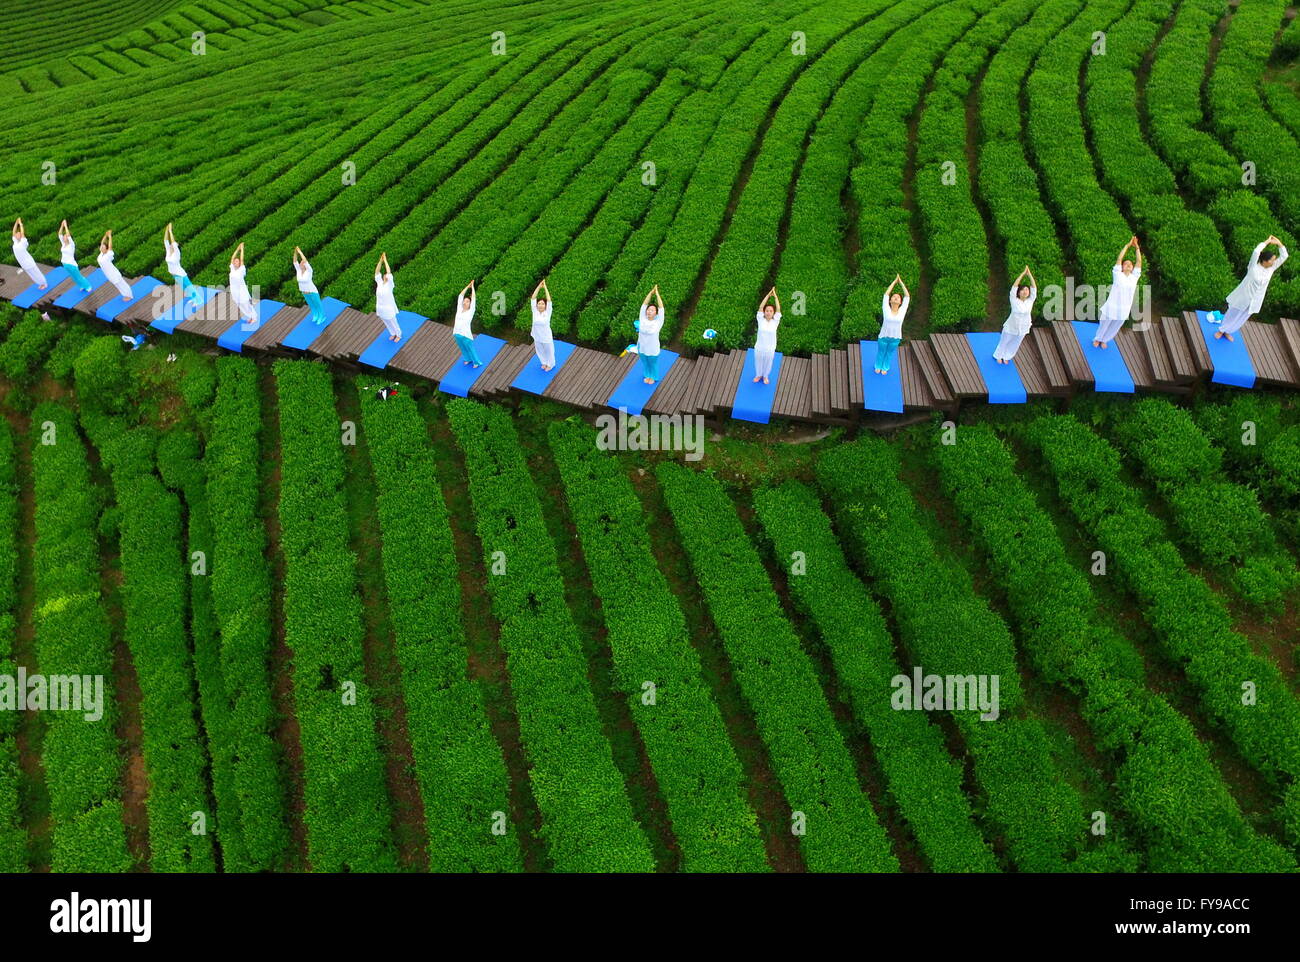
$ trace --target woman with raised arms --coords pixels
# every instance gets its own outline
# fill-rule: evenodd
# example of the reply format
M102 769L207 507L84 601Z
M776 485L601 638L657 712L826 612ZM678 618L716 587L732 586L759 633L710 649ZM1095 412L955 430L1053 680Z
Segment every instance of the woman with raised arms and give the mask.
M133 295L131 289L114 263L115 254L112 244L112 232L108 229L101 240L100 251L96 261L107 279L117 290L123 302L131 302Z
M897 274L884 294L882 300L882 322L877 341L877 350L875 364L875 373L883 375L888 374L891 364L901 340L901 327L910 303L910 292L902 280L901 275ZM902 294L895 290L895 286L901 286Z
M641 359L645 384L651 385L656 382L660 349L659 334L663 325L663 306L661 297L657 284L647 295L641 307L639 319L637 323L638 337L638 353ZM653 297L656 303L650 303Z
M1031 315L1037 292L1036 281L1027 265L1010 288L1010 313L1002 329L1002 333L993 357L1001 364L1007 364L1013 359L1019 348L1021 343L1032 327ZM1029 284L1021 283L1027 275L1029 279Z
M1142 273L1142 254L1135 234L1119 253L1112 269L1112 285L1106 300L1099 310L1099 325L1092 346L1105 349L1118 332L1130 314L1138 281ZM1130 247L1134 250L1136 261L1125 257Z
M555 366L555 352L552 332L550 324L553 304L545 277L534 291L531 300L532 323L531 332L536 353L543 371L548 372ZM546 295L539 297L539 293L544 291Z
M1260 310L1270 281L1274 273L1289 257L1287 249L1276 236L1271 235L1266 240L1255 247L1245 276L1236 289L1228 295L1227 302L1229 309L1223 318L1221 328L1215 332L1215 339L1225 337L1230 341L1235 340L1232 336L1249 318ZM1278 252L1266 252L1265 248L1272 244L1277 245Z
M471 327L476 308L476 294L475 281L471 280L458 296L453 330L454 338L461 352L463 363L476 369L482 364L476 351Z
M384 324L389 334L389 341L398 342L401 337L401 331L397 321L398 310L394 295L394 278L386 257L386 252L382 252L375 273L376 295L376 313Z
M181 248L174 236L173 225L169 222L166 226L164 232L164 242L165 260L167 268L177 284L181 286L186 296L190 298L197 303L201 302L202 296L198 289L193 285L181 263Z
M39 290L45 290L48 285L47 280L28 250L29 242L25 235L25 229L21 218L17 218L12 231L12 247L14 255L19 266L29 277Z
M61 222L58 233L61 245L61 263L66 273L81 290L86 293L91 292L92 287L88 279L83 276L76 262L76 248L66 219Z
M774 361L777 343L777 332L782 315L778 295L774 286L761 301L756 315L757 331L755 346L755 370L754 383L761 381L765 384L770 384L769 377Z
M245 244L241 242L232 256L230 264L228 289L231 297L240 313L241 318L250 325L255 325L259 322L258 312L246 282Z
M313 280L313 269L299 247L295 246L293 253L293 261L298 287L311 311L311 320L318 325L324 324L326 319L322 303L316 286Z

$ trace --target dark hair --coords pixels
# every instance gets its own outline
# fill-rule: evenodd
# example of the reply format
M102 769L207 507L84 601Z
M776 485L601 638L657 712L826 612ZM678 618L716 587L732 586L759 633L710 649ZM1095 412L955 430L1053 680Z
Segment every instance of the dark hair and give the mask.
M1031 287L1026 284L1020 284L1017 289L1017 296L1022 292L1031 292Z
M1271 252L1266 250L1260 252L1258 259L1258 262L1262 265L1266 265L1277 257L1277 253L1275 251Z
M544 296L540 296L536 299L536 303L540 305L545 305L549 302L547 300Z

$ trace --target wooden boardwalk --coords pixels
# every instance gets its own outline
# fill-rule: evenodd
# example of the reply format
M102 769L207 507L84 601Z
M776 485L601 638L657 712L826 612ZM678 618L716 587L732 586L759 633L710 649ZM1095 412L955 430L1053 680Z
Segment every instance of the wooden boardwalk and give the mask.
M850 423L875 412L864 407L874 373L863 371L857 344L808 357L784 356L772 400L771 417L799 422ZM1120 352L1137 390L1187 393L1193 383L1214 372L1209 350L1193 312L1122 329L1111 348ZM987 400L989 393L969 340L960 333L935 333L927 340L904 341L896 359L904 411L953 410L964 400ZM643 408L648 414L730 417L747 352L737 350L679 358L660 381ZM357 360L385 331L378 316L347 307L301 352L282 343L309 313L305 306L284 306L243 341L244 351L303 356L368 369ZM1016 356L1015 366L1028 398L1065 397L1094 387L1093 374L1069 321L1038 322ZM541 396L587 411L602 410L638 359L578 346L555 373ZM1284 319L1276 325L1249 321L1240 333L1260 384L1300 388L1300 321ZM440 383L460 358L449 325L427 320L401 345L384 370ZM532 343L506 344L484 368L468 390L472 397L495 400L522 393L511 384L533 357ZM175 329L214 341L241 321L229 296L219 292ZM145 330L158 312L172 307L179 290L169 285L127 306L112 323ZM13 301L30 288L29 278L12 265L0 265L0 298ZM45 311L73 286L60 269L46 268L50 286L32 306ZM91 316L118 294L107 282L78 300L69 310Z

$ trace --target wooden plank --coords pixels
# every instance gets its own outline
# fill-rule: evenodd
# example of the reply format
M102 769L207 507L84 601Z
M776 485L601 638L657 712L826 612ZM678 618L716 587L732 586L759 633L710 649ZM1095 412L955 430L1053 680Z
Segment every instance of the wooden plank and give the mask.
M829 356L825 354L813 354L811 358L813 391L812 396L812 412L814 417L825 418L831 416L830 385L830 369Z
M1144 325L1134 327L1133 329L1146 355L1152 374L1154 386L1167 386L1176 384L1176 379L1164 340L1158 328L1158 323L1153 321Z
M223 291L210 298L188 318L176 326L176 330L216 340L220 335L233 324L241 320L238 309L228 292Z
M646 405L646 412L670 415L680 413L678 403L685 386L690 382L690 372L693 362L690 358L679 357L664 377Z
M1056 345L1055 335L1050 328L1039 325L1032 328L1029 337L1031 351L1036 351L1048 382L1053 392L1058 394L1067 393L1073 388L1073 384L1066 370L1064 362Z
M32 286L32 281L25 271L15 265L3 264L0 268L0 298L11 301ZM47 290L57 282L58 276L53 276L58 268L37 262L38 267L46 277ZM64 273L59 269L58 274Z
M1267 384L1293 387L1300 386L1300 373L1290 358L1278 325L1268 324L1251 320L1246 322L1240 332L1259 380Z
M1300 369L1300 321L1289 318L1282 318L1279 322L1279 330L1282 343L1287 349L1292 363Z
M1160 331L1168 351L1172 368L1176 381L1181 384L1185 384L1196 379L1200 373L1187 341L1181 322L1178 318L1165 316L1161 320Z
M847 416L850 410L849 395L849 375L847 359L847 351L843 349L832 349L829 355L830 377L830 390L831 410L834 415L841 416Z
M786 356L783 360L782 372L774 398L773 413L787 418L806 419L811 412L807 404L809 396L808 380L809 376L809 362L807 358Z
M113 284L106 282L99 287L90 295L78 304L75 309L82 313L92 317L98 309L118 297L119 293L117 289ZM140 277L123 277L129 285L134 285Z
M968 342L964 335L949 333L935 333L929 340L953 394L956 398L987 396L988 392Z
M244 342L244 350L268 350L278 347L286 336L303 320L309 315L310 311L306 305L296 306L286 305L262 323L258 330L252 333Z
M1054 321L1051 325L1056 347L1062 359L1066 373L1073 384L1090 388L1094 387L1094 378L1070 321Z
M911 346L910 354L925 382L926 391L937 405L955 401L951 386L945 376L931 343L927 340L907 341Z
M734 349L726 356L724 370L717 384L712 407L712 414L729 416L743 370L746 351L742 349ZM711 412L705 410L706 416Z
M601 353L598 371L600 375L595 383L595 387L588 397L586 406L594 409L608 406L608 400L626 375L639 361L637 355L630 353L621 357L614 356Z
M903 387L903 403L905 409L932 409L937 407L936 400L926 378L916 349L918 345L925 344L927 348L929 343L922 341L908 341L899 345L896 358Z
M183 295L182 289L176 284L156 287L151 294L134 299L118 317L119 321L134 323L140 325L147 325L156 318L165 315Z
M1016 355L1015 365L1029 397L1043 397L1052 396L1055 392L1048 378L1042 361L1040 352L1035 349L1032 343L1023 343Z
M849 378L849 404L854 407L862 407L865 401L860 343L855 341L848 346L847 353L847 363Z
M1205 340L1194 312L1183 312L1182 319L1183 329L1194 364L1197 368L1197 376L1212 372L1213 366Z
M1114 343L1119 349L1136 387L1140 389L1149 389L1155 387L1155 381L1148 357L1138 337L1131 328L1126 326L1119 331L1114 339Z
M704 405L703 399L711 396L713 382L716 377L718 363L720 359L719 355L709 354L697 358L692 388L688 396L683 399L683 410L692 413L702 413Z

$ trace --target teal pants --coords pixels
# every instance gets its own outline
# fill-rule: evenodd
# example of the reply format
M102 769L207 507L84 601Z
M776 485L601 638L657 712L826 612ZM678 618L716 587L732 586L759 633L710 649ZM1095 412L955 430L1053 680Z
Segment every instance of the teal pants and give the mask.
M472 338L461 335L455 335L455 340L461 352L463 359L470 364L476 367L481 366L481 362L475 348L474 343Z
M657 371L659 356L658 354L652 356L641 354L641 360L645 377L653 381L658 379Z
M317 292L304 292L304 298L311 311L311 318L317 325L324 324L326 319L320 297Z
M877 343L877 354L874 368L887 372L890 370L890 366L902 339L896 338L880 338Z
M92 287L88 279L82 275L77 265L73 264L63 264L62 266L69 278L73 280L77 287L86 292L90 292Z
M196 301L201 299L201 295L199 291L191 281L187 275L173 275L174 280L182 286L185 295Z

